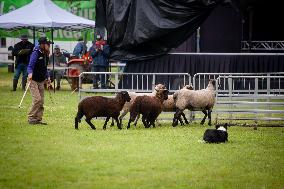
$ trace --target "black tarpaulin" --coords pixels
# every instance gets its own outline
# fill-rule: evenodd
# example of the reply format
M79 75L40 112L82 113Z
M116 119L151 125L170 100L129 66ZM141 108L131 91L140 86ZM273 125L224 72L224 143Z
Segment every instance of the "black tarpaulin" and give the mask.
M222 0L97 0L96 9L96 27L105 27L108 34L108 42L112 50L111 55L111 59L118 60L123 60L127 61L132 60L140 60L147 59L167 53L173 48L175 48L191 36L207 17L213 9Z

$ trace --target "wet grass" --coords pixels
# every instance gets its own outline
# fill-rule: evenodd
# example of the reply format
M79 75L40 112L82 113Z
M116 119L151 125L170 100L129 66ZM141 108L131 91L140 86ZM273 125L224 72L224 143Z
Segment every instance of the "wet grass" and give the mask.
M63 85L63 90L55 93L45 92L45 105L44 120L48 122L48 126L30 126L27 122L27 115L31 102L31 97L28 93L21 108L17 108L24 91L10 92L11 86L12 74L7 73L7 68L0 68L0 177L0 188L116 188L238 188L284 188L284 127L272 128L261 127L256 130L250 127L229 127L229 142L225 144L204 144L199 142L207 126L201 126L196 123L190 125L173 128L169 122L162 122L161 126L149 129L144 129L141 124L128 130L125 128L126 119L122 130L108 126L106 131L102 129L103 121L99 120L92 120L97 127L96 131L91 130L84 120L79 126L79 130L74 129L74 118L78 101L77 93L71 94L68 84Z

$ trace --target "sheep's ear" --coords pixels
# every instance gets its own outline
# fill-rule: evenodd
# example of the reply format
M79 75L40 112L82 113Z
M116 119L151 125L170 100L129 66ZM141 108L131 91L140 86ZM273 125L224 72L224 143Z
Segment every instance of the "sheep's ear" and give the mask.
M226 122L223 127L227 130L227 128L228 124Z
M219 123L218 125L215 125L216 130L220 127Z

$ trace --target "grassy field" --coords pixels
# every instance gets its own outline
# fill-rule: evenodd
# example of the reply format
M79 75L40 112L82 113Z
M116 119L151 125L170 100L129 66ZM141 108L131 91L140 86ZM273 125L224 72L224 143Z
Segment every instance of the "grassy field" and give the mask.
M93 120L98 130L94 131L83 121L79 126L79 130L74 129L74 118L78 101L77 93L72 94L65 80L63 84L63 90L52 94L45 92L45 105L44 120L48 122L48 126L30 126L27 122L27 115L32 100L29 92L20 109L18 107L23 91L11 92L12 73L7 73L7 68L0 68L0 188L83 188L124 188L216 188L284 188L284 127L270 128L259 127L257 131L250 127L229 127L229 142L225 144L204 144L199 142L207 125L201 126L197 123L186 126L172 127L170 122L165 122L160 126L153 129L144 129L140 123L137 128L125 129L126 121L124 121L124 127L121 131L114 127L108 127L106 131L102 129L103 121Z

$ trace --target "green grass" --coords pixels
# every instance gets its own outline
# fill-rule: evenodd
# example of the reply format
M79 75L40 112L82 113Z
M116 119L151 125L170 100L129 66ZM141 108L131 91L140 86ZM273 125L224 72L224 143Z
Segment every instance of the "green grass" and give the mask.
M63 84L63 90L51 94L54 104L50 99L50 94L45 91L45 105L44 120L48 122L48 126L31 126L27 124L27 115L31 102L31 97L28 92L21 109L17 108L24 91L10 92L11 86L12 74L7 72L7 68L0 68L0 188L83 188L123 188L225 188L284 188L284 127L272 128L259 127L257 131L249 127L229 127L229 142L225 144L205 144L198 142L201 138L205 129L210 127L195 124L173 128L170 123L165 123L153 129L144 129L140 123L137 128L125 129L126 121L123 130L119 130L115 127L108 127L106 131L102 129L103 121L93 120L98 129L94 131L83 121L79 126L79 130L75 130L73 121L76 113L78 98L76 93L72 94L65 80Z

